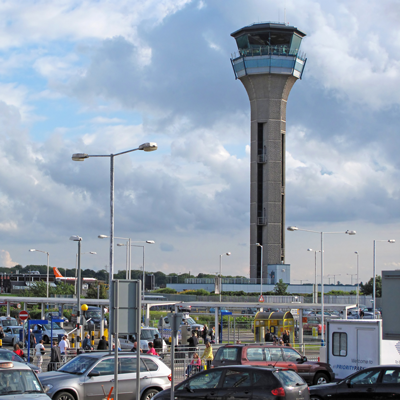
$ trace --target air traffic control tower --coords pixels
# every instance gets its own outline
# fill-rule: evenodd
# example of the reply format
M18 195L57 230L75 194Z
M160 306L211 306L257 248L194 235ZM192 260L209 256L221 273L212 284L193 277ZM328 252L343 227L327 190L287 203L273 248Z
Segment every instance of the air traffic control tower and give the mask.
M261 271L265 283L270 282L273 270L285 263L285 147L286 125L286 107L288 96L296 80L302 77L307 58L299 52L302 38L306 35L295 27L279 23L257 23L238 30L231 34L237 42L238 52L232 56L231 60L236 80L240 79L246 90L250 101L251 111L251 176L250 205L250 278L261 278ZM261 248L264 254L261 258Z

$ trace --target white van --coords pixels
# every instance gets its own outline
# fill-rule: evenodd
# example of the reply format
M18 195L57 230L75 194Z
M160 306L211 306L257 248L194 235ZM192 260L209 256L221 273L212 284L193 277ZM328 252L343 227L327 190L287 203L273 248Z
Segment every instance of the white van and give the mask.
M342 379L355 372L371 366L386 364L400 364L399 340L382 340L382 320L364 320L355 319L349 320L335 319L327 321L327 346L321 349L321 361L326 361L331 367L335 374L335 379ZM325 355L322 351L326 351Z
M16 319L12 317L7 317L4 316L0 317L0 324L3 328L9 326L18 326L18 323Z

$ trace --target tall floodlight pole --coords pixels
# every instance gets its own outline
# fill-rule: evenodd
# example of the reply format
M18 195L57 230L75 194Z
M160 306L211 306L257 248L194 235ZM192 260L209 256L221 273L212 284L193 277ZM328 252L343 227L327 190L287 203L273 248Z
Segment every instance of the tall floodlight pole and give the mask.
M356 298L357 308L359 312L359 253L357 250L355 253L357 257L357 294Z
M114 158L117 156L139 150L142 150L148 152L157 150L157 144L152 142L141 144L138 148L137 148L114 154L102 155L89 155L85 153L76 153L72 155L72 161L83 161L88 158L93 157L106 157L110 158L110 248L109 261L110 265L109 282L109 294L110 306L109 313L110 327L113 327L114 317L114 296L112 283L114 274L114 200ZM112 352L112 336L110 333L109 338L109 351ZM115 393L115 399L118 399L118 393Z
M322 251L318 250L314 250L310 248L311 249L307 249L307 251L313 251L315 254L315 278L313 296L313 303L318 303L318 294L317 277L317 253Z
M295 226L290 226L286 229L289 231L302 231L320 234L321 238L321 250L320 248L321 254L321 323L322 327L321 332L321 346L325 346L324 337L325 339L324 330L324 283L323 279L324 273L324 234L342 234L355 235L357 231L348 230L344 232L327 232L317 231L311 230L301 229Z
M376 242L382 242L395 243L395 239L390 239L388 240L373 240L373 316L374 320L376 318L375 314L376 310Z
M220 260L219 271L219 292L220 290L219 298L220 303L222 300L222 256L227 255L225 256L230 256L231 254L231 252L227 252L225 253L224 253L219 256Z
M77 261L78 259L77 266L77 318L77 324L80 328L81 322L80 316L81 312L81 285L82 287L81 280L81 244L82 238L77 235L74 235L69 238L69 240L78 242L78 253ZM80 344L81 343L77 343L78 348L79 350ZM80 330L77 331L80 332Z
M46 293L46 297L49 298L49 252L44 251L36 249L31 249L28 251L33 252L39 252L43 253L47 255L47 281L46 279L47 284Z

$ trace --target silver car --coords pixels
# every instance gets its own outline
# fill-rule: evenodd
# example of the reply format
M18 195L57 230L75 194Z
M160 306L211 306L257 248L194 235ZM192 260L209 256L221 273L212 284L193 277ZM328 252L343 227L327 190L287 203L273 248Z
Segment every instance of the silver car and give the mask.
M99 400L106 398L114 384L114 354L103 352L81 354L70 361L55 372L47 372L40 374L39 378L47 393L53 400L82 400L86 399ZM156 393L171 387L171 371L160 358L149 355L141 355L140 386L141 400L150 400ZM119 374L118 378L119 390L119 400L132 400L136 398L136 357L134 353L127 353L119 352Z
M20 333L23 329L23 327L21 326L6 326L8 327L4 327L4 333L3 344L8 344L14 346L14 344L18 344L23 341L20 341Z

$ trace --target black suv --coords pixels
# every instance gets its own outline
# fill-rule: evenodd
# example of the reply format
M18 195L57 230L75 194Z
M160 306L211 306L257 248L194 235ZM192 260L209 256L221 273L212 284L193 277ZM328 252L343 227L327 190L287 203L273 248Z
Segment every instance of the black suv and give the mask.
M268 400L272 399L291 400L309 400L309 389L305 381L293 371L274 368L267 368L247 366L230 366L226 367L215 368L201 372L187 379L175 387L174 395L174 399L179 400L231 399L250 400ZM170 388L155 395L152 400L170 400Z
M294 371L300 375L305 381L311 385L315 384L328 383L334 380L335 375L328 363L307 361L307 358L299 353L294 349L290 347L284 346L261 344L238 344L234 345L226 345L219 348L211 365L217 367L227 365L242 365L286 368Z

